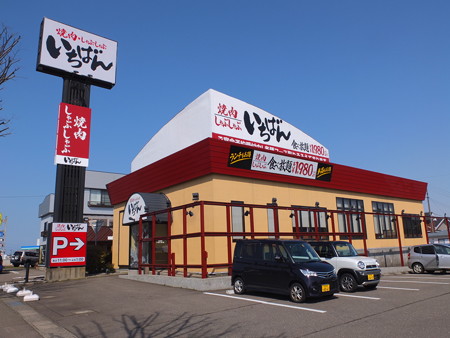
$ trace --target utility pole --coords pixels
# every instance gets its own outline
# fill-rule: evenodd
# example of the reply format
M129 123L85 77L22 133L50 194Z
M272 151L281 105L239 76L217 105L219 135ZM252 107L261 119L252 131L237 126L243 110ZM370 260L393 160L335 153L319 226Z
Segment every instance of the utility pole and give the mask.
M432 218L432 214L430 204L429 195L427 191L427 195L428 211L429 215L430 229L431 232L435 232L434 227L433 221Z

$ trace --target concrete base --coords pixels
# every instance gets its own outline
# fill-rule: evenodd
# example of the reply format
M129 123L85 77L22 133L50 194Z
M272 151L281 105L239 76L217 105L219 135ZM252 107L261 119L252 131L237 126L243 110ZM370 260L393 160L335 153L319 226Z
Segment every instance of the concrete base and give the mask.
M120 278L128 279L155 284L163 285L166 286L183 288L196 290L199 291L206 291L227 289L231 288L231 276L216 277L212 277L203 279L199 278L185 278L178 276L170 276L158 275L144 274L140 275L132 273L128 275L121 275Z
M56 268L46 268L45 279L50 282L57 281L72 280L77 279L81 279L86 277L86 271L85 267L58 267Z

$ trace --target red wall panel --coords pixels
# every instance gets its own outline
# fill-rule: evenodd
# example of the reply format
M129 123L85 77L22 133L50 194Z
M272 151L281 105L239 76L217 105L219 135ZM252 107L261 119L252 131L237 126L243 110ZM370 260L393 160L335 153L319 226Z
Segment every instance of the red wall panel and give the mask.
M425 197L427 187L426 183L341 165L333 164L332 180L329 182L253 171L235 168L231 168L227 166L230 147L230 143L213 139L206 139L130 174L109 184L108 189L112 203L117 204L126 201L134 192L152 192L196 178L215 173L220 174L294 184L370 194L423 201Z

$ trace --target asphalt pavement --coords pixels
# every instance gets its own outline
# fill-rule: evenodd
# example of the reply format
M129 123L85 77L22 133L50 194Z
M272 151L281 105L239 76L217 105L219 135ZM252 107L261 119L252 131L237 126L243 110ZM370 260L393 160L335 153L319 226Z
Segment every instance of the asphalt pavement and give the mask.
M153 284L158 284L158 293L162 298L166 292L173 298L177 291L189 288L193 290L205 290L204 286L195 286L196 281L199 283L206 282L199 278L191 278L191 286L173 284L170 288L165 282L158 282L153 278L139 280L137 275L126 271L120 271L113 274L92 276L84 279L49 283L42 278L44 271L40 269L30 269L28 283L24 283L25 269L18 268L5 270L0 276L0 286L7 284L13 284L20 290L31 290L39 296L39 300L29 302L13 293L0 289L0 337L88 337L135 336L138 332L142 333L145 327L135 328L136 315L122 312L134 308L136 313L145 313L145 304L140 304L142 289L139 284L146 281ZM408 267L395 267L391 268L382 268L382 275L386 276L391 275L405 274L409 272ZM181 327L187 322L201 330L205 324L192 323L193 318L172 318L170 322ZM215 279L224 279L219 285L229 285L229 276L207 278L211 281ZM88 327L86 323L90 315L95 313L99 319ZM149 317L145 321L157 322L157 318ZM209 283L209 290L214 290L214 283ZM180 277L168 277L178 279L181 284L184 279ZM169 310L177 304L166 304ZM165 336L164 331L160 331L160 336ZM161 280L168 278L161 275Z

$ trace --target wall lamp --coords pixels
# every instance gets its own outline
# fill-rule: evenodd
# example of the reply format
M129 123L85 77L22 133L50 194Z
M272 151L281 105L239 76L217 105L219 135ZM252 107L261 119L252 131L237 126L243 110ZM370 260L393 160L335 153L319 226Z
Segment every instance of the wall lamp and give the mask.
M189 215L191 217L195 214L191 211L189 211L185 213L187 214L185 215Z
M320 203L319 202L315 202L315 207L319 207Z
M245 210L244 216L248 216L250 213L251 212L247 210L246 212Z
M276 204L277 202L277 198L273 197L272 200L272 204Z
M199 199L199 193L192 193L192 200L194 201L198 201Z
M289 216L291 218L292 218L296 215L292 212L291 213Z

